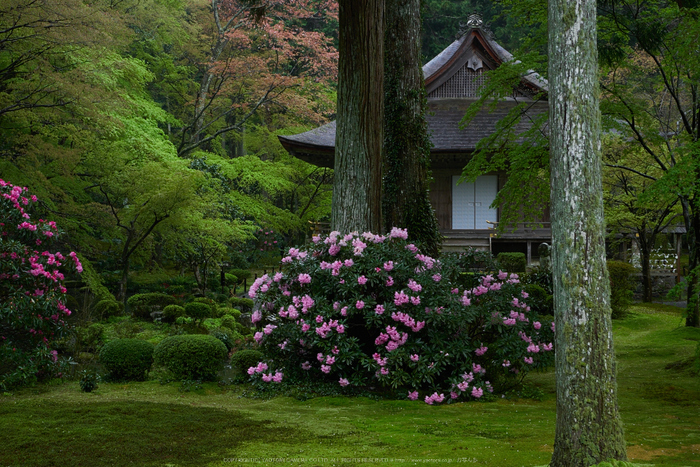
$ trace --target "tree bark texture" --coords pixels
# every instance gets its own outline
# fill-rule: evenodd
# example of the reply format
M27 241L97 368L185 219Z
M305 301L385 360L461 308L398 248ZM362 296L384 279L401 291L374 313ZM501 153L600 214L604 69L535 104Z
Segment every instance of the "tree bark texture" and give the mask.
M556 356L557 406L555 443L551 465L555 467L589 466L610 459L626 460L626 451L622 426L618 411L615 359L612 336L609 281L605 258L603 201L602 196L599 98L597 85L596 0L549 0L549 51L552 230L553 238L553 264Z
M383 136L383 116L384 0L339 0L339 52L337 122L332 210L332 229L344 232L381 231L381 151Z
M441 238L436 216L429 199L430 165L430 151L432 144L429 137L425 115L427 101L421 64L420 23L420 0L386 0L386 15L384 79L385 95L384 109L383 196L384 229L388 230L393 227L408 228L409 238L421 245L423 250L434 256L438 253Z

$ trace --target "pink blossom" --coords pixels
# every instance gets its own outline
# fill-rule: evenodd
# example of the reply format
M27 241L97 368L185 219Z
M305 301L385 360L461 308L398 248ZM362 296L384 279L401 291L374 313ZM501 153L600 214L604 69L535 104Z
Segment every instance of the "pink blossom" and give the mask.
M325 359L325 363L328 365L333 365L335 362L335 357L331 355L327 355Z
M265 382L271 382L273 377L272 376L271 374L263 374L262 379Z
M279 272L275 274L273 279L275 283L276 282L281 282L279 281L283 278L283 274L280 272Z
M474 351L477 356L483 356L486 352L488 349L488 347L482 346Z
M404 247L407 249L413 253L419 252L418 251L418 249L415 244L409 244Z
M393 270L394 266L393 261L387 261L389 262L385 262L383 266L384 270L388 272L392 270Z
M512 318L509 318L505 319L504 317L503 324L507 326L512 326L516 325L516 319Z
M329 253L331 256L335 256L336 255L340 252L341 248L339 245L335 244L329 248Z
M509 360L504 360L502 364L502 366L508 368L506 367L510 367L511 363Z
M434 274L432 277L432 279L436 282L440 282L441 280L441 275L439 274Z
M411 290L415 292L419 292L422 290L422 286L414 280L412 279L411 278L408 282L408 286Z
M365 285L367 282L367 278L363 275L361 276L359 276L357 280L359 285Z
M321 365L321 371L326 374L330 373L331 369L332 369L331 366L325 365Z
M555 331L555 324L553 321L551 324L551 329L554 333Z
M375 308L375 313L379 315L383 314L383 313L385 310L384 306L380 304L377 304Z
M402 291L398 292L395 292L394 297L394 302L396 306L400 306L409 302L409 297Z
M541 323L538 321L537 321L533 323L533 327L537 330L539 330L541 327Z
M418 306L416 305L420 305L421 301L419 296L411 296L410 299L412 304Z
M276 325L268 324L263 329L264 334L268 335L272 333L273 330L277 328L277 326Z
M412 391L414 392L409 392L407 397L409 398L407 399L414 401L418 399L419 395L418 391Z
M339 384L343 387L345 387L349 385L349 383L348 379L344 378L340 378L339 380Z
M394 285L394 281L392 277L390 276L389 276L386 282L386 286L389 287L390 287Z
M483 396L483 389L474 387L471 392L471 395L476 398L479 398Z
M277 371L273 377L272 376L272 381L278 383L279 383L282 381L283 377L283 373L278 371Z
M386 346L387 351L391 352L392 351L396 350L399 346L399 345L396 341L392 340L391 342L390 340Z
M251 317L251 321L252 323L256 323L262 320L262 314L260 310L256 310L252 315Z
M530 353L538 353L540 350L539 346L534 344L535 343L531 343L527 348L527 352Z
M457 399L459 396L456 392L452 391L451 390L450 395L451 399Z
M471 302L469 298L465 295L463 295L461 299L461 303L465 306L470 306Z
M299 274L298 279L301 284L309 284L311 281L311 277L309 274L303 273L301 274Z
M397 238L407 240L408 236L407 229L401 229L396 227L392 228L392 229L389 234L389 238Z
M339 334L343 334L344 332L344 326L342 325L338 325L336 329L337 333Z
M547 343L549 344L542 344L542 350L547 351L552 351L553 349L553 344L551 343Z
M382 367L380 370L380 373L383 375L388 375L390 373L388 369L386 367Z
M499 270L498 277L499 280L503 280L507 279L508 275L508 273L503 271Z
M529 364L533 364L534 361L532 357L524 357L523 359L525 363Z
M318 353L317 356L317 360L322 363L324 362L325 358L324 354L322 353Z
M343 263L344 266L349 268L353 266L354 265L354 261L351 259L346 259Z
M262 340L264 336L265 335L261 332L256 332L254 335L254 340L258 343L260 343Z
M302 326L302 332L306 332L310 330L311 326L307 323L303 323Z
M364 301L360 300L359 299L356 303L355 307L358 309L363 309L365 305Z
M420 358L418 354L414 354L410 356L410 359L414 362L418 362Z

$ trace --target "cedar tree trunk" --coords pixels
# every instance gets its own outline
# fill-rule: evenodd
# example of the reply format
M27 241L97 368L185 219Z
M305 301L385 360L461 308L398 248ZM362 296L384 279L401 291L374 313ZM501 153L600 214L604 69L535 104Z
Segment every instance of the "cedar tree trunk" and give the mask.
M337 122L332 210L332 229L346 233L354 231L370 231L379 233L381 229L381 151L383 135L383 120L384 0L339 0L339 52Z
M440 243L440 234L436 216L429 199L430 165L430 151L432 144L429 137L425 115L427 101L421 64L420 29L420 0L386 0L385 62L384 71L385 102L383 167L384 171L383 198L384 227L386 231L393 227L408 228L409 239L418 242L424 251L432 255L437 255Z
M609 281L605 258L605 235L602 194L599 98L597 85L596 0L549 0L549 50L552 231L553 239L553 264L556 356L557 408L555 442L551 466L556 467L588 466L610 459L626 460L626 451L622 426L618 411L615 359L612 336Z

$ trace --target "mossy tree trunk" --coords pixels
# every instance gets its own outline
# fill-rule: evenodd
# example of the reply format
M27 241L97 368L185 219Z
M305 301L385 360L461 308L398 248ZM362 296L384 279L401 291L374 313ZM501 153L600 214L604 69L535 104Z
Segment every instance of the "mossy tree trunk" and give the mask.
M440 234L436 216L429 199L430 165L430 150L432 145L429 137L425 115L427 102L421 63L420 22L420 0L386 0L385 62L384 69L385 102L383 165L384 174L383 187L384 230L395 227L408 228L409 238L421 244L424 251L434 255L438 253L440 242Z
M339 46L337 124L335 149L334 181L332 207L332 229L343 232L360 231L381 232L381 152L383 131L384 0L339 0Z
M555 443L551 465L555 467L589 466L609 459L627 459L622 426L618 411L615 361L612 334L609 279L605 261L604 224L602 193L599 97L597 82L596 0L549 0L549 51L552 230L553 236L553 262L556 356L557 406Z

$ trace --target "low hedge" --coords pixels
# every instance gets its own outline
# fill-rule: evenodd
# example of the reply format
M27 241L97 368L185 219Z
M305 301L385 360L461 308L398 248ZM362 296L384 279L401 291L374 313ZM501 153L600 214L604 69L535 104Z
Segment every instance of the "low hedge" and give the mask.
M105 344L102 348L98 358L112 380L144 381L154 361L154 345L144 340L136 339L116 339Z
M247 298L235 297L231 297L230 302L231 306L244 312L251 312L253 308L254 304L253 300Z
M198 302L194 301L186 304L184 308L187 316L200 321L213 316L214 314L214 310L210 304L206 303Z
M156 364L166 367L179 379L198 380L215 380L217 373L221 368L228 353L226 346L218 339L210 335L178 335L165 338L156 346L154 354Z

